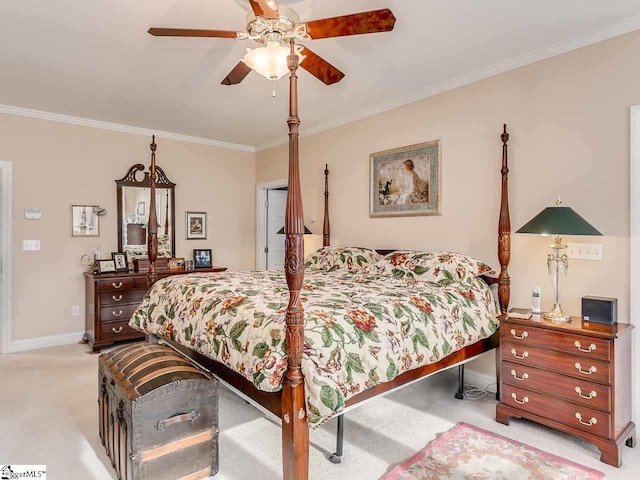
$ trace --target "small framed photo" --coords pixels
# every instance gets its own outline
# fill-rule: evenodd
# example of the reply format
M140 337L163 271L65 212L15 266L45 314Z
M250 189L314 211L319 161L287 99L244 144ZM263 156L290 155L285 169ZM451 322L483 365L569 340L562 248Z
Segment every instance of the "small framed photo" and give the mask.
M111 255L113 261L115 265L115 272L128 272L129 268L127 258L127 254L123 252L112 252Z
M201 268L212 268L212 249L194 249L193 252L194 266L196 269Z
M72 232L71 230L72 237L78 237L99 236L99 216L94 213L94 205L71 205L72 219Z
M97 271L99 274L108 273L114 273L116 272L116 268L115 261L113 260L98 260L97 263Z
M144 216L146 211L146 205L144 201L142 201L137 203L137 212L136 210L137 215L142 216Z
M186 240L195 239L206 239L207 225L207 212L186 212Z
M169 259L169 263L168 263L170 272L171 271L180 271L185 270L185 259L181 257L177 258L173 258Z

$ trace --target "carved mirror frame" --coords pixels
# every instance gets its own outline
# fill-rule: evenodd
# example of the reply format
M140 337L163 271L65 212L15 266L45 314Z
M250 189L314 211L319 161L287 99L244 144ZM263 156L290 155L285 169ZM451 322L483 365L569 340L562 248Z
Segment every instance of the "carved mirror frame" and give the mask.
M142 187L151 188L150 172L144 170L145 168L143 164L134 164L123 178L115 181L117 188L118 235L118 251L123 252L123 204L122 187ZM171 189L171 195L170 205L171 211L171 226L170 230L171 236L171 256L175 257L176 242L175 227L175 188L176 184L170 181L163 170L156 165L156 188L161 189ZM144 178L138 182L136 176L136 172L144 172Z

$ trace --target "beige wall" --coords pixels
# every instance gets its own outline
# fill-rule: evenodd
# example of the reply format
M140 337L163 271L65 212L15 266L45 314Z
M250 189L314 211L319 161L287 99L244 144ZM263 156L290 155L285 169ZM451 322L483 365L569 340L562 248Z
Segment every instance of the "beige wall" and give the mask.
M0 158L13 162L13 340L71 333L84 330L84 287L80 257L91 252L92 246L101 245L103 256L117 249L116 187L113 180L123 177L130 166L136 163L149 164L149 137L5 115L0 115ZM193 248L212 248L214 263L234 269L253 269L255 258L255 154L169 140L158 139L157 161L169 178L176 183L176 255L191 258ZM100 221L100 237L70 238L70 208L71 204L97 204L106 208L108 213ZM185 241L185 210L208 211L208 240ZM23 239L41 239L41 252L22 252ZM24 219L25 207L42 207L43 219L36 221ZM71 305L81 305L81 317L71 317Z
M497 265L496 236L498 218L501 145L500 141L501 125L506 122L510 130L511 220L514 231L545 207L552 205L557 195L603 233L604 237L565 238L571 242L603 242L604 261L572 260L562 295L563 307L572 314L580 314L580 298L584 295L610 296L619 298L619 320L627 323L629 311L629 106L640 103L640 32L634 32L417 102L319 134L301 139L300 147L305 223L316 233L322 233L323 163L330 163L330 203L332 235L344 244L386 248L449 249L469 253ZM442 217L369 218L369 153L442 138ZM529 306L532 286L542 287L544 308L550 308L552 293L546 265L549 240L534 235L512 235L512 306ZM287 146L283 145L257 154L256 182L263 182L286 177ZM490 373L492 360L489 356L478 368ZM304 108L300 116L304 129Z

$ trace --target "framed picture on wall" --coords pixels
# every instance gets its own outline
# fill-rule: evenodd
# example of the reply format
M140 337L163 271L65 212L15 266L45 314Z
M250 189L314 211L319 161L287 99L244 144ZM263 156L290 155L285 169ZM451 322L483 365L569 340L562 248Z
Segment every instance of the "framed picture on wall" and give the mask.
M197 239L206 239L207 225L207 212L186 212L186 240Z
M201 268L212 268L212 249L194 249L193 252L194 266L196 269Z
M441 140L428 142L370 154L370 217L414 216L421 215L440 215L441 201Z
M71 205L72 229L71 231L72 237L76 237L99 236L99 216L93 210L98 206L90 205Z
M142 201L137 203L137 212L136 210L137 215L142 216L144 216L146 211L146 205L144 201Z

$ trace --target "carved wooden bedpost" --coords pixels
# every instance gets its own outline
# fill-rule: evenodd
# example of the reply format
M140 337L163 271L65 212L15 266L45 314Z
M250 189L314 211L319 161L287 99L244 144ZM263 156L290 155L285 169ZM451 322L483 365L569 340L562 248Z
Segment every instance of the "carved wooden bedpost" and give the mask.
M298 115L297 80L296 71L300 60L295 52L295 45L292 39L290 55L286 58L290 72L290 112L288 120L289 134L289 156L288 189L285 224L285 272L290 295L286 313L287 330L286 337L288 364L282 391L282 426L283 476L284 480L304 480L308 479L309 437L305 401L305 391L301 369L302 353L304 338L304 317L302 305L300 301L300 292L304 275L304 222L299 170L299 158L298 133L300 121Z
M501 138L503 144L502 151L502 165L501 172L502 178L501 199L500 214L498 230L498 254L500 266L500 273L498 279L498 297L502 315L507 313L510 297L510 278L507 270L510 261L511 251L510 235L511 231L509 209L508 186L508 144L509 137L506 124L504 124L503 131Z
M324 212L323 235L323 246L330 246L330 231L329 212L328 199L329 195L328 188L328 174L329 176L328 164L325 164L325 168L324 172L325 178L324 203Z
M148 223L148 248L149 270L147 280L149 287L157 280L156 266L156 262L158 250L158 242L157 235L158 229L156 207L156 162L155 153L156 149L155 136L153 136L151 146L150 144L151 154L150 179L151 180L150 191L149 216Z

